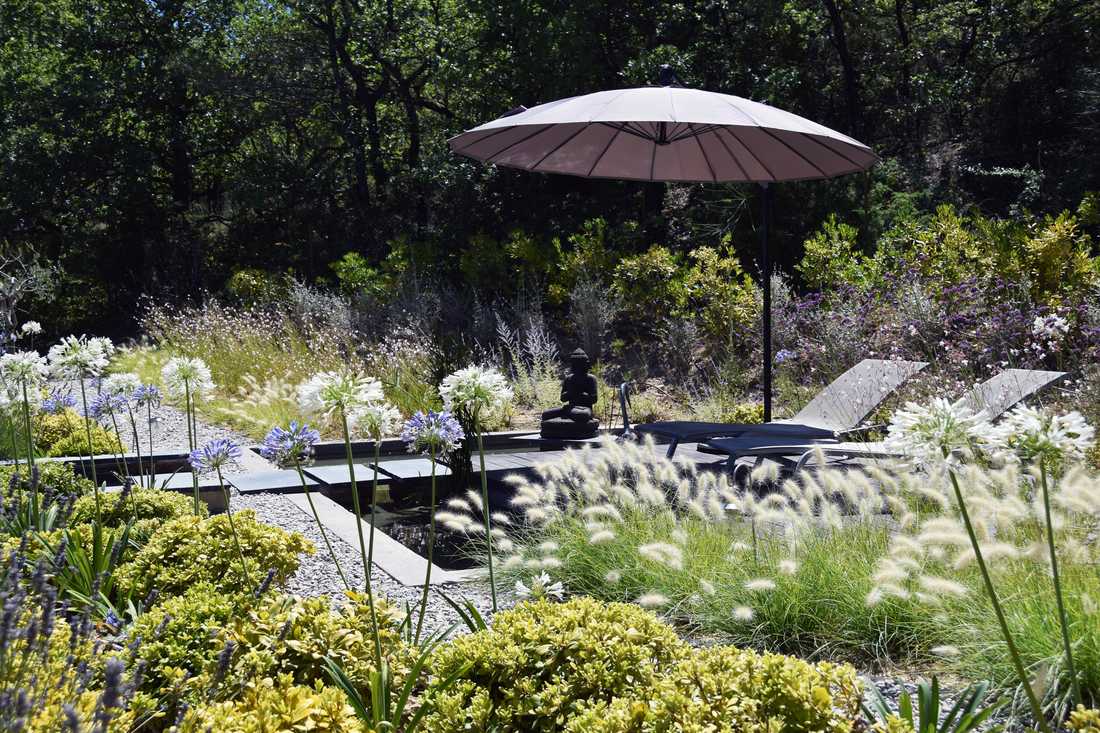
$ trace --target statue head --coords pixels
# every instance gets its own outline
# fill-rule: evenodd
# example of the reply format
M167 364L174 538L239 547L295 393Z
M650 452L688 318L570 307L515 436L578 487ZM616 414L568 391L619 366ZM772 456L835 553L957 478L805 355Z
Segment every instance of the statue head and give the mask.
M590 366L590 360L587 354L580 348L577 349L571 353L569 358L571 370L575 374L583 375L587 373Z

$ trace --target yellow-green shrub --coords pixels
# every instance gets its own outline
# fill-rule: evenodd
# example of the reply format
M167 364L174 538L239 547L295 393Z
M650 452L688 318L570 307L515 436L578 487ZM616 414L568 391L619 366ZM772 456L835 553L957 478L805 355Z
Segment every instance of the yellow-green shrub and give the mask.
M531 731L560 730L566 720L592 706L649 687L690 652L674 631L651 613L631 604L606 604L587 598L577 598L561 605L542 601L524 604L496 616L491 629L455 639L435 652L429 666L436 678L445 679L463 670L454 687L433 696L436 707L425 720L425 729L437 732L498 729Z
M1080 733L1100 733L1100 710L1092 709L1087 709L1080 705L1078 705L1075 711L1071 713L1066 725L1068 729Z
M193 516L180 517L164 524L130 562L119 569L116 577L120 590L142 597L155 587L163 598L183 592L197 583L209 582L220 592L229 593L253 589L262 582L269 570L274 570L274 583L281 586L297 570L299 553L314 553L314 546L299 533L288 533L281 529L256 521L253 511L235 512L233 517L242 550L248 562L250 576L245 578L226 514L203 519Z
M328 679L323 666L326 656L338 662L352 680L365 687L374 665L374 654L372 626L367 597L360 593L350 593L346 603L334 612L328 597L311 598L277 595L256 603L250 611L234 618L226 631L226 639L233 643L235 650L228 680L236 680L287 677L295 684L307 685ZM395 608L381 599L375 599L375 606L379 621L381 645L395 678L399 679L408 667L399 632L400 620Z
M264 678L249 686L239 700L222 702L190 709L178 729L179 733L203 733L207 731L222 733L263 733L308 731L312 733L360 733L364 731L343 693L337 688L324 686L319 682L307 687L295 684L291 675L284 675L276 679Z
M50 446L46 451L47 456L53 457L89 455L89 445L86 432L82 431L69 434ZM94 423L91 427L92 443L91 455L110 455L122 453L123 447L117 435Z
M124 498L121 493L100 493L100 509L102 522L108 526L120 526L132 519L139 520L157 520L164 522L193 514L194 506L192 497L176 492L157 489L134 489ZM96 504L94 496L84 495L74 503L69 523L73 524L90 522L96 518ZM200 504L200 510L205 515L207 511L205 504Z
M41 462L36 464L39 475L38 487L41 492L48 489L55 494L65 494L71 496L81 496L93 491L93 483L88 479L75 473L71 466L63 463L48 462ZM17 467L11 464L0 467L0 490L5 496L9 493L13 476L18 473L20 477L28 477L27 467L23 464Z
M222 594L211 583L198 583L182 594L167 598L156 607L138 617L129 630L129 638L140 639L140 657L146 664L142 689L165 700L173 700L185 694L181 686L185 681L198 679L216 659L225 644L221 634L234 611L239 611L252 597L248 595L234 597Z
M663 733L667 731L749 733L829 731L835 733L851 731L859 713L860 689L855 670L851 666L826 663L812 665L796 658L773 654L761 654L732 647L719 647L694 652L657 681L651 688L632 688L629 693L608 703L600 703L573 719L565 729L571 733Z

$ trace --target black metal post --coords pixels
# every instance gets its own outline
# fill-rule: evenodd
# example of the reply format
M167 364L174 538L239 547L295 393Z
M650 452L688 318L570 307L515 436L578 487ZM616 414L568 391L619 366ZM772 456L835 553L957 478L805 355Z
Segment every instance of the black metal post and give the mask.
M772 418L772 332L771 295L772 264L769 248L769 229L771 214L773 190L768 182L760 183L762 190L761 263L763 302L763 416L764 422L770 422Z

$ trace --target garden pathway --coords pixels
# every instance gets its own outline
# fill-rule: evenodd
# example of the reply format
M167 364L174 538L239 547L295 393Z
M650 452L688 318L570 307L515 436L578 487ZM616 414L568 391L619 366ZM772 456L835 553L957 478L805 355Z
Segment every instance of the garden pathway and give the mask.
M301 556L299 569L287 584L287 592L304 596L328 596L339 598L344 591L344 586L312 516L286 495L262 492L241 494L232 488L232 507L234 511L250 509L265 523L304 535L315 545L317 552L311 556ZM442 631L460 619L438 593L440 589L453 599L469 598L488 619L491 608L488 584L484 581L475 580L467 582L443 584L430 590L425 628L432 632ZM162 405L154 411L154 450L161 453L186 452L188 447L185 416L183 412L170 405ZM421 588L398 583L375 562L372 573L372 584L379 594L401 607L415 607L420 601ZM358 545L348 543L330 531L326 532L338 561L353 588L361 589L366 584ZM198 445L219 438L230 438L247 446L256 442L250 438L225 427L208 424L200 420L198 424ZM226 472L227 477L250 471L269 471L273 466L252 451L245 450L240 460ZM498 589L502 607L515 603L510 589ZM128 450L133 439L123 435ZM147 451L143 434L142 449Z

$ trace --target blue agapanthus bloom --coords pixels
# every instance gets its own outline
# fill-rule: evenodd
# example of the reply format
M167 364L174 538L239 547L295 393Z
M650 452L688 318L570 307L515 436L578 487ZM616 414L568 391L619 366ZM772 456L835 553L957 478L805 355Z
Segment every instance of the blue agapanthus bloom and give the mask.
M190 453L189 462L194 472L202 474L218 471L242 456L241 445L230 439L221 438L210 441L202 447Z
M88 406L88 415L94 419L99 420L110 417L126 409L128 402L124 395L112 395L104 392L97 395Z
M160 405L162 397L159 388L153 385L145 385L143 384L133 391L131 397L135 404L139 406L149 406L156 407Z
M426 413L419 411L405 422L400 438L408 445L409 452L421 452L439 457L448 454L456 449L465 436L460 424L449 411L438 412L430 411Z
M260 447L260 455L281 467L305 465L312 460L313 452L313 447L320 439L319 433L306 424L300 424L296 421L292 421L286 429L280 426L273 427L265 437Z
M797 352L786 349L781 349L774 355L774 360L776 364L780 364L797 357Z
M42 402L42 412L54 415L63 413L67 409L76 407L77 402L76 398L70 393L63 393L57 389L53 389L50 393Z

